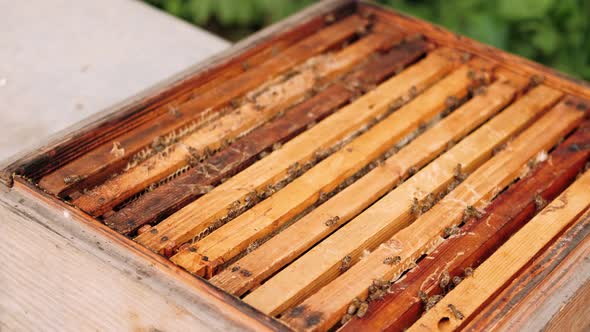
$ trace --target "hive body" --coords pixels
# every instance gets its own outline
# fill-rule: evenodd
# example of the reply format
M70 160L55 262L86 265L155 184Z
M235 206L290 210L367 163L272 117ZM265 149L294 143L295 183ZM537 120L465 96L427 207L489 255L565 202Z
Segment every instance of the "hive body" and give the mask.
M534 326L584 328L589 275L574 283L571 271L588 272L577 260L588 252L590 125L590 88L533 63L455 35L427 23L361 2L327 1L275 27L208 66L207 70L192 72L125 107L5 167L4 179L12 191L6 202L24 195L35 204L44 204L45 211L62 212L66 223L80 224L110 246L107 256L120 251L157 272L161 287L183 287L202 299L201 305L220 312L229 326L259 329L330 330L386 329L390 330L481 329ZM534 315L531 306L548 314ZM212 319L204 310L201 318Z

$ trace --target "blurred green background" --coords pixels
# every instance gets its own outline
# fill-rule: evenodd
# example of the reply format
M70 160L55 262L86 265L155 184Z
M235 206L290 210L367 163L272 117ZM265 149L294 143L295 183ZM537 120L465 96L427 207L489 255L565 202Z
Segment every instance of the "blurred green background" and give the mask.
M452 1L434 0L379 0L378 2L406 13L441 25L453 31L537 61L566 72L576 77L590 80L590 0L456 0ZM236 41L267 25L283 18L317 1L315 0L143 0L185 20L203 27L231 41Z

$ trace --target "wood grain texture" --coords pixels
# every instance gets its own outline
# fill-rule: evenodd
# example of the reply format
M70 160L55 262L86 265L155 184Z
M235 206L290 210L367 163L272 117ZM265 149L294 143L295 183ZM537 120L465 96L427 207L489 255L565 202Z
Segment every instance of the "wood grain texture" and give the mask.
M588 278L590 274L590 263L588 259L590 247L590 217L581 217L537 258L513 279L509 285L488 304L477 315L464 329L468 331L486 331L504 329L540 330L545 329L549 331L586 331L589 323L587 314Z
M447 98L453 97L459 100L465 97L472 82L468 74L474 67L462 66L432 87L355 139L299 177L280 191L252 208L187 249L172 257L172 261L192 272L201 275L213 275L217 266L241 253L252 243L266 236L316 202L322 193L331 192L340 184L383 154L397 143L447 108ZM492 67L488 63L481 67Z
M590 265L585 258L588 254L590 227L590 218L581 218L571 226L557 239L511 281L502 292L497 295L465 326L465 330L472 331L488 331L498 329L538 329L550 324L559 330L560 324L569 324L565 317L569 317L573 327L588 324L587 315L582 314L586 308L578 306L575 293L580 292L583 299L587 287ZM563 312L564 308L572 305L571 312Z
M423 201L431 195L435 196L446 189L455 179L457 165L460 164L463 172L470 172L485 162L491 155L493 150L504 143L533 120L545 109L557 101L561 94L545 87L538 87L527 94L473 133L408 179L338 230L244 298L244 301L267 313L279 313L300 302L315 291L342 274L340 268L343 257L350 256L353 263L360 259L365 249L371 251L398 231L413 222L417 217L412 211L414 200Z
M114 268L103 258L98 258L82 249L73 246L63 233L53 233L3 204L0 214L3 221L0 227L2 234L0 259L3 265L0 274L0 325L7 330L95 330L126 330L155 328L160 329L186 329L191 328L214 329L218 323L217 319L211 319L214 323L207 326L207 322L184 309L173 296L163 296L152 290L146 285L138 283L135 278L142 278L141 274L134 271L128 275ZM109 284L109 291L105 293L104 284ZM55 273L56 267L60 270L59 274ZM225 324L221 323L218 328Z
M412 168L420 168L429 162L447 148L449 142L457 141L496 113L504 106L509 103L523 85L524 80L514 77L512 81L504 80L495 83L490 86L486 95L478 96L456 110L450 115L419 136L405 147L347 188L316 208L308 214L249 254L209 280L234 295L241 295L290 262L323 238L354 217L408 176L408 171ZM248 276L238 272L242 270L249 271ZM329 220L334 221L326 226Z
M16 329L63 330L97 329L102 330L138 330L190 328L198 327L204 330L284 330L283 326L258 313L202 281L191 276L159 257L111 231L106 227L48 195L40 193L28 183L17 178L11 190L0 193L0 212L3 221L0 234L2 251L0 258L5 265L0 272L0 281L3 286L0 292L0 319L5 326Z
M409 226L400 231L339 277L305 300L295 312L301 312L300 316L287 313L286 324L298 329L315 330L325 329L333 325L343 315L347 305L356 297L365 298L370 284L376 279L390 280L397 279L405 270L409 269L420 256L439 246L444 229L460 223L465 211L468 206L478 207L486 203L517 177L525 164L538 153L553 146L559 139L579 124L585 114L561 102L515 139L502 151L472 173L469 177L431 209ZM400 256L399 262L393 265L385 264L384 259L393 256ZM307 324L308 318L315 315L321 317L312 325Z
M469 320L488 299L503 288L506 283L555 237L582 214L590 205L590 192L588 188L590 184L590 172L586 172L535 217L513 236L489 258L476 269L473 278L466 279L447 295L433 308L422 316L409 330L414 331L430 331L437 328L441 329L441 325L447 330L453 330L458 328L465 322ZM460 319L455 315L449 313L448 304L453 304L465 317ZM587 213L584 218L590 217L590 213Z
M401 34L394 32L390 34L372 33L335 54L325 54L309 59L302 65L293 69L294 74L267 86L253 94L249 94L244 103L228 113L185 136L139 164L106 181L102 184L84 193L78 198L72 203L92 215L100 215L150 185L172 174L179 169L190 164L192 159L203 158L223 147L230 144L237 138L260 126L291 106L300 102L324 82L329 81L346 72L375 52L389 47L403 39Z
M399 98L408 95L408 89L421 91L456 66L458 59L452 52L442 49L430 53L428 57L399 74L324 120L312 128L290 141L278 150L239 173L213 190L172 215L153 228L152 230L137 237L136 241L156 251L160 251L172 240L176 245L189 241L215 223L217 219L227 215L233 203L243 204L248 195L287 177L289 168L293 165L303 165L311 160L317 153L329 148L349 135L366 125L376 117L387 112L390 106Z
M569 290L570 299L564 306L560 307L558 312L554 312L551 321L546 325L546 330L551 332L567 330L573 332L582 332L590 330L590 318L589 320L590 311L588 305L590 302L590 283L587 277L584 285L574 285L574 288ZM587 242L584 246L585 251L582 257L577 256L578 262L585 262L582 260L590 255ZM588 276L587 270L585 270L587 276ZM564 283L564 280L560 280Z
M271 149L274 143L284 143L304 130L306 126L322 119L354 96L349 84L360 83L356 89L365 90L374 84L377 84L414 61L430 49L431 45L421 40L416 40L401 45L384 54L379 54L352 74L344 78L344 82L333 85L285 113L285 115L254 131L205 161L200 165L192 168L174 180L149 192L104 220L106 224L123 234L128 234L144 224L153 222L166 217L202 194L208 186L216 185L224 178L230 177L256 161L256 156Z
M366 25L366 21L357 16L353 15L319 31L285 50L280 56L272 57L262 65L226 80L201 94L196 98L175 107L176 111L165 113L163 117L142 124L132 130L128 131L98 147L52 173L40 181L40 185L48 191L58 194L67 188L64 178L68 176L75 176L85 178L91 178L90 182L95 182L106 179L111 174L119 170L137 153L142 149L150 145L156 136L170 133L181 128L207 112L215 111L251 90L257 88L271 77L275 77L301 63L311 56L318 54L349 38L356 33L359 28ZM122 154L111 153L114 140L125 150Z
M480 219L472 218L463 226L458 234L453 235L424 259L402 279L392 285L384 300L371 303L369 312L361 319L355 319L347 324L341 331L355 331L368 329L398 331L409 327L424 313L424 305L418 297L418 293L422 291L430 297L436 294L444 294L447 290L440 287L441 274L445 271L451 276L467 277L463 272L468 268L475 268L495 251L510 236L527 222L536 212L538 208L535 202L535 194L547 201L552 201L567 187L584 166L590 155L590 148L571 148L575 147L590 147L590 122L586 121L566 141L562 143L549 155L549 159L540 164L526 176L503 193L485 208L485 213Z

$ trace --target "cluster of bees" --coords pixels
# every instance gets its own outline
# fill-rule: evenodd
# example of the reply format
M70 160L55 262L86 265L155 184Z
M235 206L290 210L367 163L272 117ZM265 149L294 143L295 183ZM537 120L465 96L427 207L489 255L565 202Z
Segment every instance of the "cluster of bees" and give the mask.
M420 200L415 197L413 200L411 208L411 213L416 217L420 216L430 210L437 202L441 200L449 193L457 187L467 176L462 170L462 164L457 164L454 171L453 179L446 189L441 191L438 195L432 194L434 193L429 193L424 199ZM470 215L473 211L468 207L466 210L466 215ZM411 169L407 172L411 174Z
M169 152L172 145L180 140L181 138L191 134L201 127L204 121L191 121L186 125L165 135L155 137L150 146L147 147L134 154L124 168L123 172L135 167L144 161L158 153L165 155Z
M459 276L451 277L448 271L444 271L440 274L438 285L442 291L442 294L435 294L430 296L425 292L421 290L418 294L418 297L423 305L424 310L425 312L431 309L442 299L444 295L457 286L461 283L463 279ZM464 316L453 304L449 304L448 307L449 309L456 318L462 320ZM471 277L473 274L473 270L471 267L467 267L464 271L464 278Z
M390 287L391 283L380 280L374 280L373 284L369 287L368 292L368 296L364 302L356 298L350 303L345 314L341 319L341 324L345 324L347 322L355 316L361 318L365 316L369 308L369 302L382 299Z
M430 296L422 290L418 293L418 297L423 305L424 310L427 311L434 307L443 297L446 293L453 289L462 282L463 278L458 276L451 277L448 271L443 271L440 276L438 284L443 293ZM392 282L384 282L380 280L375 280L368 290L367 305L370 301L382 299L391 286ZM483 212L472 206L467 206L464 211L462 223L472 218L479 219L483 217ZM344 324L354 316L353 308L358 308L358 299L355 299L351 304L348 311L342 318L341 323ZM384 259L383 264L389 265L393 265L401 262L401 256L389 256ZM449 304L449 309L457 319L463 319L464 315L453 305ZM466 177L461 171L461 165L457 165L455 172L455 181L461 181ZM461 229L457 226L446 228L445 233L446 237L457 234ZM473 269L470 267L465 268L463 277L466 278L473 275ZM360 317L364 316L366 310L362 312ZM345 262L346 256L342 263L341 270Z

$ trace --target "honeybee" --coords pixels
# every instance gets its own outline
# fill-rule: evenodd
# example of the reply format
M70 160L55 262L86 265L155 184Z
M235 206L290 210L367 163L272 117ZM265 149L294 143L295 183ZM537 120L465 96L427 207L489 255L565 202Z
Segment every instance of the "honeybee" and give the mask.
M453 174L454 179L461 182L462 181L465 179L465 175L462 170L462 164L460 163L458 163L455 168L454 171L454 176Z
M347 310L347 314L350 315L352 315L356 313L357 308L358 307L353 304L350 304Z
M384 264L388 265L392 265L400 262L401 261L401 257L399 256L387 256L383 261Z
M360 305L360 300L357 298L355 298L351 304L349 306L347 310L347 314L352 315L354 315L355 314L357 310Z
M451 111L455 109L459 104L459 99L455 96L448 96L445 101L445 104L448 110Z
M427 311L434 307L443 297L442 295L432 295L434 296L429 297L426 303L425 307L425 311Z
M356 313L357 317L361 318L365 316L368 310L369 305L368 304L367 302L361 302Z
M352 319L353 316L350 314L345 314L341 319L340 323L343 325L345 324Z
M455 317L456 318L460 320L464 319L464 315L452 304L448 304L448 307L451 312L452 312Z
M482 96L486 94L487 90L488 89L484 86L480 86L476 88L475 88L472 93L475 96Z
M416 86L411 86L411 87L408 92L408 94L410 98L410 99L416 97L418 93L418 88L417 90Z
M465 210L464 213L464 221L474 218L479 219L483 217L483 213L476 208L470 205L468 205Z
M325 222L325 224L328 228L329 227L336 225L340 219L338 216L334 216L330 218Z
M418 293L418 297L425 306L428 301L428 294L421 290Z
M247 246L246 252L249 253L255 250L259 247L259 242L257 241L252 242L248 247Z
M421 210L420 202L419 202L418 198L414 197L412 203L411 209L411 213L415 216L417 216L420 214Z
M459 227L454 225L455 226L447 227L445 228L444 233L444 237L447 238L451 236L456 235L460 233L460 229Z
M426 213L436 202L436 198L434 194L430 192L422 202L421 211L421 213Z
M352 258L350 255L346 255L341 261L341 264L339 270L342 272L344 272L350 268L352 260Z
M445 290L449 284L451 280L450 275L448 271L443 271L441 274L440 278L439 285L442 290Z
M376 279L373 281L373 285L378 288L382 288L388 285L387 284L387 283L380 279Z
M539 211L543 209L547 204L547 202L540 194L536 193L533 198L536 210L537 211Z
M535 74L536 75L532 75L529 81L529 87L531 88L539 85L543 83L545 79L544 76L537 75Z
M65 176L63 180L65 184L74 184L82 180L83 178L82 176L76 175L67 175L69 176Z
M163 137L161 136L156 136L152 142L151 146L154 151L159 152L163 151L166 147L166 142L165 142Z

